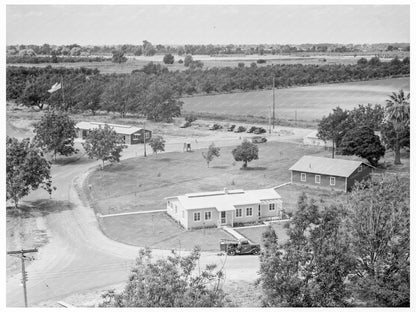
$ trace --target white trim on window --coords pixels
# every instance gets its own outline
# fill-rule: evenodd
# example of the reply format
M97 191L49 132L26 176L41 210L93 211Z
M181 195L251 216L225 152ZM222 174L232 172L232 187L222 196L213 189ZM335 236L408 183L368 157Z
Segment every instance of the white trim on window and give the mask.
M248 207L247 209L246 207L246 216L253 216L253 208L252 207Z
M321 176L319 175L315 175L315 183L320 184L321 182Z
M200 222L201 220L201 213L199 212L194 212L193 217L194 222Z
M300 177L301 182L306 182L306 173L301 173L301 179Z
M236 211L236 218L241 218L243 216L242 213L242 208L237 208Z
M336 178L334 177L330 177L330 184L331 186L335 186L336 184Z
M204 220L210 220L212 219L212 215L211 211L205 211L204 216ZM208 216L210 217L207 217Z

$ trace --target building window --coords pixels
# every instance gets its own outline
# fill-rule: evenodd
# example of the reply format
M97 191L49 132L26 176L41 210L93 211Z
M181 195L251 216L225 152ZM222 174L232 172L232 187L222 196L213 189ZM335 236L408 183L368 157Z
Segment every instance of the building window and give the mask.
M133 137L134 140L139 140L141 137L141 135L139 134L134 134Z
M150 138L150 132L145 132L145 138L148 139Z
M194 220L195 222L199 222L201 220L201 216L200 212L195 212L194 215Z
M306 180L306 173L301 173L301 182L305 182Z
M275 203L270 203L269 206L269 210L271 211L275 210Z
M321 182L321 176L319 175L315 175L315 183L320 184Z
M206 213L205 211L204 218L206 220L211 220L211 211L207 211Z
M330 177L330 184L331 186L335 186L336 182L336 178L334 177Z
M250 208L246 208L246 216L252 216L253 212L251 206Z
M237 208L236 211L236 215L237 219L238 217L242 217L242 209L241 208Z

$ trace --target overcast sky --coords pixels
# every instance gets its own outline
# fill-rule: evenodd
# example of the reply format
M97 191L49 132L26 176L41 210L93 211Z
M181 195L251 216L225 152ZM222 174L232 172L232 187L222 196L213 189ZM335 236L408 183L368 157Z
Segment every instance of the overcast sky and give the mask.
M340 5L334 6L285 6L281 5L271 6L174 6L90 5L86 6L74 5L61 6L41 5L8 5L6 13L7 22L6 35L6 44L66 44L77 43L83 45L92 44L96 45L113 44L141 44L144 39L156 44L209 44L245 44L273 43L282 44L317 43L359 43L410 42L410 10L408 5L394 6L379 5L365 6Z

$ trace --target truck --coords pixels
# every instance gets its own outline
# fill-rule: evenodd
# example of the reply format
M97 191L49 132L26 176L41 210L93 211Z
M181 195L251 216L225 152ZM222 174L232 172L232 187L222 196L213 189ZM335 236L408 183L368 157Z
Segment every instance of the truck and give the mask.
M245 254L249 254L258 255L260 252L260 244L255 244L247 240L248 239L232 240L222 239L220 242L220 250L223 251L229 255L233 256L237 254L241 255Z

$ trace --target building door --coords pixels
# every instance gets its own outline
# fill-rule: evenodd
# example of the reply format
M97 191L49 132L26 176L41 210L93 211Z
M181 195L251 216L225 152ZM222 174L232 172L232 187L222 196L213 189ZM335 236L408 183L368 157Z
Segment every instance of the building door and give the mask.
M221 211L220 218L221 225L222 224L226 224L226 213L225 211Z

